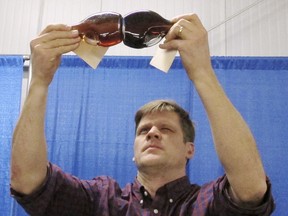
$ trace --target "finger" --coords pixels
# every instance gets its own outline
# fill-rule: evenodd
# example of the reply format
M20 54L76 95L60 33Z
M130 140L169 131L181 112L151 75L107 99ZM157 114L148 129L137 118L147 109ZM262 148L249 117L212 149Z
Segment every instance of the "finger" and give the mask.
M32 53L35 49L37 53L38 52L41 52L42 49L51 49L49 52L53 52L52 48L53 49L55 48L68 46L73 45L78 46L81 40L81 37L71 38L66 39L68 38L61 39L63 38L59 38L52 40L46 40L40 37L31 41L30 46ZM57 52L55 53L59 54L59 52Z
M34 47L33 53L38 53L39 56L39 54L42 56L47 56L44 58L53 59L54 59L62 55L63 54L67 53L74 50L78 47L80 43L76 43L74 44L67 45L65 46L61 46L53 48L47 47L47 45L45 44L39 44Z
M57 43L59 42L52 43L46 44L48 43L42 43L39 48L43 49L47 51L49 50L50 53L55 55L59 55L63 54L67 52L69 52L75 49L79 46L80 42L80 40L67 40L64 42ZM37 45L36 47L38 47Z
M181 44L184 42L181 40L173 40L169 41L159 45L159 46L161 49L172 50L180 50Z
M172 18L171 22L174 23L178 22L179 20L184 19L189 21L191 18L191 16L195 15L192 13L190 14L186 14L177 16L173 18Z
M183 19L188 21L190 22L194 22L201 23L201 22L197 14L193 13L191 14L186 14L175 17L170 21L174 23L175 23Z
M165 38L166 38L166 41L170 41L170 40L179 38L184 39L188 39L191 34L191 33L193 29L193 24L186 20L182 19L181 19L171 27Z
M37 55L42 56L45 58L52 59L53 59L61 55L74 50L79 46L81 40L79 36L78 38L68 39L60 39L48 42L44 42L32 41L31 44L31 52L33 53L37 53Z
M57 55L55 56L59 56L61 55L75 50L80 44L81 43L76 43L78 44L74 44L63 46L56 48L55 54Z
M203 25L202 24L199 18L196 14L191 14L193 15L188 15L180 16L174 20L177 21L170 29L170 30L166 36L166 40L168 41L179 38L182 39L191 39L193 36L194 35L202 34L206 32L207 32Z
M205 31L206 30L200 19L197 14L192 14L188 16L186 16L182 19L189 21L188 22L193 24L199 28Z
M188 20L189 21L193 23L200 28L206 30L200 19L197 14L194 14L190 16Z
M177 23L177 22L181 24L182 24L183 20L185 20L189 22L190 23L192 23L200 28L205 29L205 28L202 23L200 19L197 14L184 14L186 15L182 15L174 18L172 20L173 23Z
M47 42L58 39L66 39L79 37L79 33L78 30L74 30L70 31L55 31L41 35L38 37L39 41L43 42Z
M71 30L71 27L63 24L56 24L54 25L50 25L46 26L46 27L40 34L40 35L45 34L49 32L56 31L67 31Z
M65 46L71 45L75 44L80 43L81 39L80 37L76 37L78 38L65 39L67 38L63 39L57 39L47 42L42 42L44 49L45 48L49 48L51 49L60 47Z

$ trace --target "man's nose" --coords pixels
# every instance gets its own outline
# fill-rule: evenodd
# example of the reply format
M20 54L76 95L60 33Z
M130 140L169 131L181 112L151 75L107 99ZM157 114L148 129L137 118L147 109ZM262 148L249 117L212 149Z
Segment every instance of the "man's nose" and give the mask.
M161 134L159 130L156 126L153 126L149 131L147 135L147 138L148 140L153 138L160 139L161 139Z

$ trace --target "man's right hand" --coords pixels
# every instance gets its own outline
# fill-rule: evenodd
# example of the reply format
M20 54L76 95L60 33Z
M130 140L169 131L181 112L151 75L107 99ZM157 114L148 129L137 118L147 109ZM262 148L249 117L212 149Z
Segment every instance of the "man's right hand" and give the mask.
M57 69L60 63L62 54L67 53L76 49L79 45L81 39L77 30L71 30L71 27L61 24L55 25L49 25L42 31L38 37L32 40L30 44L33 74L32 79L37 81L47 86L50 84Z

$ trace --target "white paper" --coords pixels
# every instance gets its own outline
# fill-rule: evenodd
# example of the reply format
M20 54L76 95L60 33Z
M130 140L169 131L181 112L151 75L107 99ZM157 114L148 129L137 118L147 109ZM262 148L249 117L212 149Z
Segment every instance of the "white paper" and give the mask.
M162 49L158 47L157 48L156 52L154 55L151 61L150 60L150 65L151 65L166 73L167 73L171 66L174 60L177 53L177 50L170 50Z
M86 63L94 69L96 69L98 65L101 61L108 49L108 47L104 47L100 46L91 45L82 40L80 43L79 47L75 50L73 52L86 62Z

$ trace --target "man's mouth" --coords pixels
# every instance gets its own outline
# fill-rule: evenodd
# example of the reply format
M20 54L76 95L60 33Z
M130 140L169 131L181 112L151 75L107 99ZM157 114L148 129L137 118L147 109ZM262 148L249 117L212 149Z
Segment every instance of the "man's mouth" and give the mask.
M146 147L145 147L144 151L152 149L158 149L162 150L162 149L159 145L151 144L149 145Z

